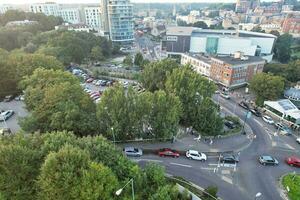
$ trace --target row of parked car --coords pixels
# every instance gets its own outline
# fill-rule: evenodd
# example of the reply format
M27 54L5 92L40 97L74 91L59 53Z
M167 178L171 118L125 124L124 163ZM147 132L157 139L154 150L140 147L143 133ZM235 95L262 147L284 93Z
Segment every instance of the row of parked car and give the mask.
M219 160L221 163L234 164L238 163L239 161L239 154L236 155L234 154L225 153L220 155ZM206 161L207 159L207 155L203 153L199 152L195 150L189 150L185 152L185 156L189 159L201 161ZM164 148L157 151L157 155L161 157L172 157L176 158L180 157L180 153L176 150L168 148ZM265 165L278 165L279 163L277 159L269 155L261 155L263 156L259 156L258 160L260 164ZM126 147L123 149L125 156L130 156L139 157L143 155L143 152L141 148L130 147ZM299 158L295 156L292 156L285 159L286 163L291 166L300 167L300 158Z

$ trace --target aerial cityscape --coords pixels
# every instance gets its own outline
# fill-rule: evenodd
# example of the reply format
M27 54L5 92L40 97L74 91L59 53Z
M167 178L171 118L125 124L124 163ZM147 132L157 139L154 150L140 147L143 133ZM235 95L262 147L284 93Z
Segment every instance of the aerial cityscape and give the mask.
M300 0L226 0L222 1L198 0L143 0L91 0L89 4L82 0L65 1L23 0L0 1L0 200L130 200L300 200Z

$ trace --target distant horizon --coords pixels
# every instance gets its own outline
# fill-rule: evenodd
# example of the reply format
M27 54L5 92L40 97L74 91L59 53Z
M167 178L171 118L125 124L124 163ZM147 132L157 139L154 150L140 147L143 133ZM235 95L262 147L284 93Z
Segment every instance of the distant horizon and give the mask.
M83 0L71 0L72 2L65 0L25 0L12 0L8 3L7 4L7 0L0 0L0 5L6 5L15 4L24 5L33 3L37 3L54 2L60 4L95 4L99 3L100 5L100 0L90 0L90 2L87 2ZM148 2L145 2L145 0L132 0L130 1L133 3L139 3L143 4L150 3L162 3L166 4L183 3L234 3L237 1L235 0L146 0ZM267 2L277 2L280 0L262 0L260 1Z

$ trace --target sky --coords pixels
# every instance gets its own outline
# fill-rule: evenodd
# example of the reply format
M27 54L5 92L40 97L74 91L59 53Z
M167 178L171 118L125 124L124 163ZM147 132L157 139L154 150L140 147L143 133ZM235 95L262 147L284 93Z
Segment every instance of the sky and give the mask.
M98 3L101 1L99 0L0 0L0 4L22 4L39 3L48 2L65 3L69 4L74 3ZM182 3L197 2L201 3L202 2L207 2L212 3L216 2L229 3L236 2L236 0L131 0L131 2L138 3L148 3L146 2L153 3L157 2L166 3ZM277 0L273 0L275 1Z

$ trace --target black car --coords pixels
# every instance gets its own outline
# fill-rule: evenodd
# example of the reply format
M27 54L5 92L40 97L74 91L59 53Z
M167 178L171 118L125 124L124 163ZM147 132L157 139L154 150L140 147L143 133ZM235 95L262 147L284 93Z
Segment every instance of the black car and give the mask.
M226 126L230 129L233 129L237 126L231 121L226 121L224 122L225 126Z
M249 110L249 106L246 102L242 101L239 103L239 107L240 106L248 110Z
M227 163L229 163L234 164L239 162L239 156L231 154L223 154L221 155L220 156L220 162Z
M259 111L255 108L251 109L250 108L250 112L254 114L255 116L260 117L263 115L259 112L261 111Z

